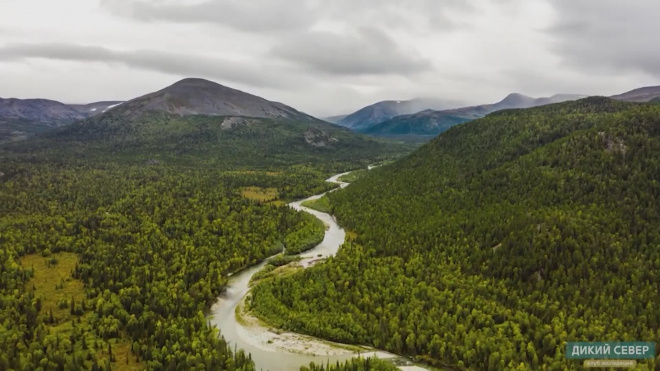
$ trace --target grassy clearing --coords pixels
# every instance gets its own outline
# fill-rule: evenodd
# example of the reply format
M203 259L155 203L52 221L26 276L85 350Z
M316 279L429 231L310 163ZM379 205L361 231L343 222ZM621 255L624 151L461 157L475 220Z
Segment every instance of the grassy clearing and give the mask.
M34 291L35 297L41 298L42 302L41 316L51 332L66 338L73 332L75 320L77 329L86 333L85 340L87 342L89 351L95 354L101 360L108 358L107 349L110 341L115 361L112 365L112 369L130 371L146 369L143 363L136 361L136 357L131 354L131 341L125 338L104 340L96 336L88 321L93 314L90 307L82 315L72 315L70 309L71 298L75 300L77 308L79 309L85 296L85 290L82 282L72 277L72 272L78 262L78 257L75 253L62 252L45 256L34 254L25 256L21 259L21 263L25 268L33 270L34 274L27 284L26 289ZM50 314L52 310L54 323L50 323ZM81 351L81 344L76 344L76 350ZM66 305L58 306L62 302L66 302ZM85 365L91 367L91 364Z
M70 314L70 302L73 298L79 306L85 295L83 283L78 280L72 278L71 275L78 261L78 256L72 253L62 252L45 257L37 254L27 255L21 259L21 264L28 269L32 268L34 272L32 279L27 284L27 290L34 290L35 297L42 299L42 307L41 312L43 316L49 316L51 309L57 324L78 317ZM66 305L58 306L58 303L62 303L66 301Z
M122 339L112 345L112 349L115 362L113 365L113 369L125 371L134 371L143 370L146 368L142 362L137 362L136 356L131 353L131 345L130 341Z
M267 202L276 201L278 197L278 192L276 188L266 188L256 187L245 187L241 188L241 193L242 197L252 200L262 202Z
M319 211L327 213L331 213L331 206L328 198L327 195L325 195L319 199L306 201L300 204L303 206Z

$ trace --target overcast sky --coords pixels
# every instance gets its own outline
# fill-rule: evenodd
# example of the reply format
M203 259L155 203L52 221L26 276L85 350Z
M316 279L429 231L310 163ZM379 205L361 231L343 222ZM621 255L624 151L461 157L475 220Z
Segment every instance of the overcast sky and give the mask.
M657 39L660 32L660 0L224 0L0 0L0 97L47 98L70 103L129 99L165 87L184 77L201 77L277 101L318 116L348 113L379 100L427 97L477 104L495 102L512 91L534 96L568 93L611 95L642 86L660 85L660 50Z

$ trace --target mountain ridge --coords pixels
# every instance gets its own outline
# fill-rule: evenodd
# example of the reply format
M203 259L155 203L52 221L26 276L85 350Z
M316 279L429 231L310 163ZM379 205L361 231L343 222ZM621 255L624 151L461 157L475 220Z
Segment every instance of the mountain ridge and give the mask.
M101 101L84 104L66 104L70 107L74 109L87 117L89 117L106 112L108 110L125 102L126 101Z
M194 164L199 162L210 163L223 168L241 166L260 167L296 163L350 162L356 159L374 159L380 154L393 154L407 151L406 146L378 140L353 132L346 128L317 119L282 103L272 102L260 97L202 79L185 79L163 89L114 106L102 113L44 133L24 142L3 146L8 152L23 153L28 151L47 161L52 158L67 163L111 160L125 163Z
M390 100L380 101L360 109L346 116L337 122L337 124L355 130L364 130L371 126L387 120L393 117L404 114L411 114L426 109L433 109L431 108L444 109L454 107L459 104L445 101L423 98L417 98L410 100Z
M570 94L556 94L550 97L535 98L516 93L511 93L497 103L457 108L441 111L427 110L409 115L401 115L359 131L366 134L377 136L389 136L412 135L429 138L439 134L453 126L483 117L494 112L506 109L517 109L535 107L583 98L585 96Z
M0 98L0 143L7 141L19 140L35 134L41 132L63 125L69 124L85 117L84 115L72 108L60 102L47 99L32 99Z
M617 100L631 102L649 102L655 99L660 98L660 86L648 86L634 89L624 93L612 96L610 98Z

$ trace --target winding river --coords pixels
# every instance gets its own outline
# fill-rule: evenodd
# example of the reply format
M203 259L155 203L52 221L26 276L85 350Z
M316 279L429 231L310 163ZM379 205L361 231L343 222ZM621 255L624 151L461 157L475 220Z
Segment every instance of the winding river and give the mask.
M298 370L300 366L313 362L320 363L342 361L355 357L357 353L348 350L340 345L303 335L278 331L264 326L253 318L247 320L241 315L241 320L237 319L236 311L249 291L249 283L252 276L264 267L266 261L232 275L226 290L211 309L211 323L220 329L222 334L231 345L250 353L258 370L283 371ZM327 226L323 241L312 249L301 254L303 267L317 259L333 256L345 241L345 232L331 215L301 206L304 201L318 199L325 194L320 194L288 204L292 208L310 213L324 222ZM381 358L396 357L388 353L364 349L363 355L377 354ZM339 182L339 178L347 173L341 173L326 180L338 184L343 188L349 183Z

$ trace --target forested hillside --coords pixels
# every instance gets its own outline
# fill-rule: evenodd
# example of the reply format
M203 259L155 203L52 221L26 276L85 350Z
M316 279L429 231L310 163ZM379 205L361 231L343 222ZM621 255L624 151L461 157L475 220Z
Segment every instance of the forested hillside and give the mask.
M49 162L86 164L90 162L143 164L148 161L166 165L207 165L224 170L231 169L263 169L287 167L293 164L322 165L329 169L346 169L340 163L353 166L357 163L365 166L376 158L392 156L407 151L407 147L391 142L386 142L355 134L346 129L319 121L306 121L237 117L199 116L182 116L152 112L148 112L136 118L127 120L119 110L112 110L99 117L94 117L44 134L30 141L6 144L3 148L10 153L27 154L35 161L43 158Z
M623 103L604 98L588 98L579 101L529 109L500 111L481 119L452 128L401 161L372 170L349 187L330 195L331 206L341 224L357 234L331 261L288 277L266 282L255 287L251 305L254 312L281 327L347 343L360 343L420 358L432 364L474 369L558 369L579 367L565 359L565 341L660 341L660 298L658 291L660 272L660 106Z
M334 187L324 181L333 171L353 169L404 152L406 147L361 137L327 123L285 120L172 115L148 112L129 119L112 111L21 142L0 146L0 321L0 369L175 369L252 370L254 366L248 355L230 348L215 329L209 328L204 313L224 289L229 274L284 250L297 252L314 246L323 239L324 226L309 214L296 212L284 203Z
M398 116L370 127L362 132L366 134L377 136L393 137L406 135L423 136L430 138L434 137L453 126L461 124L471 120L468 118L444 114L440 111L435 111L427 110L415 114Z

